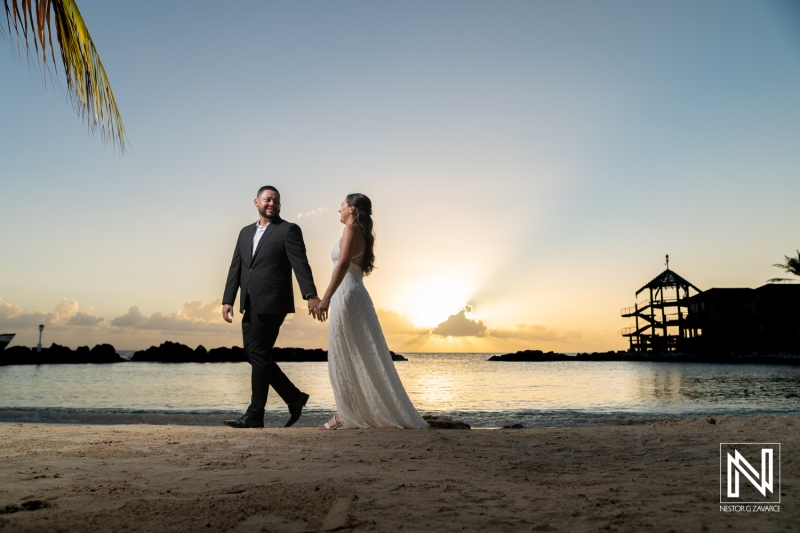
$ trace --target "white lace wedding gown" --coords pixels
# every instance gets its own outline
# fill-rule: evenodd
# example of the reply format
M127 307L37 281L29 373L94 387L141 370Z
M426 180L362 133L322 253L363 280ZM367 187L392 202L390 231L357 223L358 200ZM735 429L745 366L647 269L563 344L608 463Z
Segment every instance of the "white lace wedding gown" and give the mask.
M402 384L395 368L372 301L363 283L363 273L358 265L350 264L344 279L331 298L330 311L328 358L329 373L338 413L343 422L343 428L424 428L428 426L411 402ZM339 257L338 241L331 254L335 269Z

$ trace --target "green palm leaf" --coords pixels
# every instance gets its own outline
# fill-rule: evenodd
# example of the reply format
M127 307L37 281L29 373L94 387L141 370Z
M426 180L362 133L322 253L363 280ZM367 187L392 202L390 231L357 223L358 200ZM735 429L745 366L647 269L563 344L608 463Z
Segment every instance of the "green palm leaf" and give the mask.
M103 140L111 139L124 153L126 146L126 138L119 109L100 58L75 1L71 0L4 0L9 34L24 42L29 51L32 43L38 57L46 66L52 62L53 67L58 68L52 36L54 29L71 99L81 118L88 118L87 122L92 132L99 128Z

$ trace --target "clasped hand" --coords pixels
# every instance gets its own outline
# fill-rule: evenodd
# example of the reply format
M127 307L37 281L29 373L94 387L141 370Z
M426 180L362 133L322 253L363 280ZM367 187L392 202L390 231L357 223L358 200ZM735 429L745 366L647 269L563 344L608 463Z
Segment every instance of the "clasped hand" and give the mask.
M309 315L323 323L328 317L329 301L323 298L322 300L315 298L308 298L308 305Z

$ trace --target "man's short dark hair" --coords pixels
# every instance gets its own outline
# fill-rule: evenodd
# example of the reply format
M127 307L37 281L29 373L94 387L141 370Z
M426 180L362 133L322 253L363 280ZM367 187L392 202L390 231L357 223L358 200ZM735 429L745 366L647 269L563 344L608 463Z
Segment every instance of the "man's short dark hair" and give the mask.
M274 191L280 199L280 193L275 187L270 185L265 185L267 186L263 186L258 190L257 197L257 198L260 197L261 193L266 190Z

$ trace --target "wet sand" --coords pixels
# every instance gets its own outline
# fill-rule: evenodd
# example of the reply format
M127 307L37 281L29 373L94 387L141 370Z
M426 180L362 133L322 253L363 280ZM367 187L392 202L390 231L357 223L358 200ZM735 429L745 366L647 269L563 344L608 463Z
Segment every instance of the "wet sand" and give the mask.
M281 532L334 531L796 531L800 520L800 416L762 416L754 417L719 417L714 421L691 419L640 426L498 430L363 430L325 432L307 428L240 430L223 427L134 425L0 424L0 531L277 531ZM720 442L781 442L781 512L720 512Z

